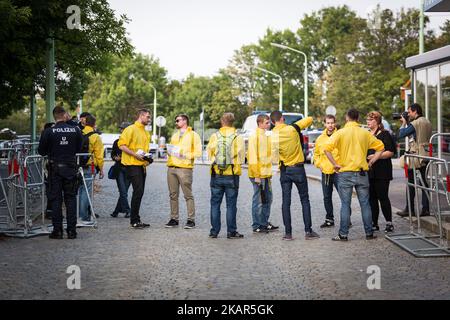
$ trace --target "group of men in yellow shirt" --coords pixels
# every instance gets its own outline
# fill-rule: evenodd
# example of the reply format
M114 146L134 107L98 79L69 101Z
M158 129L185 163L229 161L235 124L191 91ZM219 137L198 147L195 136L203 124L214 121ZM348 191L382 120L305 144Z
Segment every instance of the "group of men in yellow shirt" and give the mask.
M266 233L278 228L269 222L271 204L273 199L271 182L272 174L272 163L278 163L280 170L280 180L282 191L282 213L285 230L283 240L292 240L291 211L291 194L293 183L297 187L301 200L306 240L315 239L320 237L312 228L311 211L301 138L301 131L312 124L312 116L302 119L291 125L286 124L283 115L280 111L274 111L270 115L262 114L257 117L257 128L254 134L249 137L247 158L248 162L248 174L254 190L252 209L253 231L257 233ZM368 190L369 186L367 170L377 160L384 149L383 143L358 125L359 112L352 108L346 115L347 123L343 129L335 131L335 117L327 116L325 122L327 129L317 140L315 154L316 165L321 169L327 189L336 185L342 202L341 211L341 226L338 234L333 240L346 241L350 222L350 205L353 186L356 188L361 207L365 231L367 240L375 238L372 229ZM211 161L211 190L210 211L211 223L210 238L217 238L221 228L220 208L224 195L227 203L227 237L231 239L244 238L237 230L236 221L239 181L245 157L244 142L233 126L235 116L231 113L225 113L221 118L221 129L211 136L207 148L208 157ZM195 208L192 190L194 159L201 156L202 149L199 136L189 126L189 118L182 114L176 117L176 130L168 146L167 178L170 197L171 210L170 219L166 227L175 227L179 225L178 198L180 185L187 203L188 219L185 228L190 229L195 227ZM122 133L118 145L123 152L122 163L126 166L133 185L133 198L131 204L131 223L144 228L138 213L145 182L145 167L148 163L137 150L148 152L149 134L144 129L150 120L150 113L141 111L138 121ZM329 198L325 205L327 213L325 224L321 227L334 225L330 191L324 191ZM368 148L377 151L368 163L366 159ZM274 127L270 136L268 132L272 122Z
M302 119L291 125L286 125L282 112L275 111L270 114L270 119L275 126L272 131L272 135L268 136L266 131L269 127L267 115L261 115L257 117L258 129L249 139L248 155L249 165L249 175L254 187L254 193L252 211L254 232L266 231L271 224L268 221L272 196L271 191L267 193L261 192L266 189L270 191L271 164L279 163L282 194L282 212L285 229L283 240L292 240L291 212L290 208L292 187L295 183L299 193L302 206L306 240L319 238L318 234L312 230L311 212L309 199L307 179L304 167L304 157L302 148L300 131L312 125L312 117ZM379 158L384 149L383 143L358 124L359 112L355 109L350 109L346 114L346 124L344 128L337 131L335 127L335 117L330 115L325 118L326 129L316 142L314 159L316 166L322 170L322 183L324 195L324 203L327 213L325 222L321 227L327 227L334 226L333 208L331 198L333 185L337 188L342 202L340 217L340 227L338 235L331 240L338 241L347 241L350 226L351 202L352 191L355 187L361 207L366 239L375 239L372 228L372 216L369 201L369 185L368 170ZM367 162L367 153L369 149L375 150L374 156Z

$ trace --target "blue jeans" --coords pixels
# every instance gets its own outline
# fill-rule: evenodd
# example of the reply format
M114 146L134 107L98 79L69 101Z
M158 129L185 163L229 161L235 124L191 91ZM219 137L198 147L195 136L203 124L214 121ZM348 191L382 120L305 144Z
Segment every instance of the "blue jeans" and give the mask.
M322 173L322 183L323 199L324 205L326 212L326 220L330 221L334 221L333 206L332 198L333 190L333 185L338 191L337 178L336 174L326 174Z
M83 182L82 182L80 187L79 188L78 193L79 191L79 216L81 220L86 221L90 220L89 211L89 201L87 196L86 189ZM85 178L88 189L89 196L91 197L92 193L92 187L93 181L89 179L93 178L90 166L89 168L83 169L84 177ZM91 200L92 202L92 197Z
M239 186L239 176L223 176L217 175L211 177L210 187L211 191L211 213L210 211L211 219L211 223L212 227L210 233L211 234L215 235L219 234L221 227L221 211L220 209L224 194L226 198L226 210L227 232L230 233L237 231L236 221L237 207L237 201Z
M364 176L360 176L360 172L343 172L337 174L338 180L338 190L341 201L340 222L340 227L339 234L342 236L347 236L349 232L349 226L351 210L351 203L353 187L355 187L360 205L361 209L363 222L366 235L370 235L373 233L372 228L372 214L369 199L369 183L368 174L366 171Z
M292 234L291 217L291 197L292 185L295 184L299 194L302 206L303 217L305 232L312 232L312 226L311 213L308 189L307 179L304 167L287 167L281 171L281 175L280 179L282 191L282 209L283 221L285 228L285 234Z
M119 165L119 167L117 171L118 173L116 180L117 185L119 193L119 198L118 200L115 208L113 214L124 213L129 214L130 212L130 208L128 200L128 191L131 183L130 181L126 176L126 169L122 166Z
M254 230L262 226L264 227L268 225L270 214L271 206L273 198L272 193L271 178L261 179L261 184L256 184L254 178L250 178L253 188L252 214L252 218L253 222L252 226L253 230ZM263 204L263 193L265 198Z

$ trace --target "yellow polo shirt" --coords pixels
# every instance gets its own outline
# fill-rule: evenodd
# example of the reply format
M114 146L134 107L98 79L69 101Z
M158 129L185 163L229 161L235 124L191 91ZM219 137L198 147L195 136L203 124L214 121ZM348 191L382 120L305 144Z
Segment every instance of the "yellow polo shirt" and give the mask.
M92 134L89 138L89 151L93 156L93 158L94 166L98 167L101 171L103 169L104 161L104 147L102 141L102 140L99 134ZM90 126L85 126L83 130L82 131L83 135L87 135L89 133L95 131L93 130L95 129ZM92 162L92 160L89 160L88 164L90 165Z
M128 126L122 133L119 139L118 144L119 147L125 145L131 150L136 153L138 150L142 150L147 153L149 152L150 144L150 133L145 130L145 126L138 121L137 121L132 125ZM122 151L122 156L121 163L126 166L147 166L147 161L141 161L130 155Z
M329 161L328 157L324 154L324 147L325 145L337 131L336 128L333 132L332 135L328 136L326 128L321 135L317 138L315 142L314 153L314 165L318 168L325 174L333 174L335 173L333 164ZM337 162L339 159L338 150L335 148L332 152L333 157Z
M265 130L257 128L254 134L249 137L248 144L248 174L250 178L268 178L272 176L272 149L271 137L267 135Z
M339 172L344 172L367 171L368 169L367 155L368 149L373 149L376 151L384 151L384 144L368 131L360 127L358 123L354 121L351 121L346 123L343 129L341 129L334 133L324 146L324 150L331 152L335 149L337 149L339 154L339 158L336 162L342 167Z
M202 155L202 147L200 137L197 133L193 131L189 126L182 136L180 130L176 130L176 132L171 136L170 144L175 146L179 148L181 157L171 156L168 157L167 166L171 167L188 168L192 169L194 165L194 160Z
M296 129L292 125L280 124L273 128L272 141L272 153L274 161L279 163L282 161L285 166L291 166L300 163L304 163L304 156L301 144L299 135ZM313 117L308 117L303 119L296 122L297 125L303 130L311 125L313 121Z
M245 152L244 149L244 144L243 140L241 136L236 136L232 144L231 156L234 167L233 169L230 165L223 173L223 175L228 176L233 175L233 170L235 175L239 175L240 176L242 172L241 168L241 164L244 163ZM219 132L212 135L207 146L207 150L208 156L211 162L215 162L215 156L218 145L217 146L218 138L217 136L219 133L225 136L229 136L236 133L236 129L231 127L221 127ZM220 171L217 165L213 165L216 174L220 174ZM211 170L212 173L212 167Z

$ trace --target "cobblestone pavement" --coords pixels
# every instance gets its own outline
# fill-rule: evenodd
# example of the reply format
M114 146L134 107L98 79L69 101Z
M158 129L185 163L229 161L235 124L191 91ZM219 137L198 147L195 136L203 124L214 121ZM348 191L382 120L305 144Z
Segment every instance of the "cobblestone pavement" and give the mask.
M416 259L381 236L373 241L365 241L360 212L354 199L350 241L346 243L335 243L330 240L338 228L323 230L318 228L324 217L320 183L309 181L310 196L314 226L322 238L312 241L304 240L300 201L296 194L293 198L292 211L295 242L281 241L282 231L264 235L251 233L251 185L245 173L241 179L238 203L238 230L246 236L243 240L227 240L225 223L218 239L209 239L209 179L207 166L199 166L195 169L194 188L197 212L197 229L191 230L163 228L169 217L169 202L166 181L166 167L162 164L153 164L149 170L142 210L143 221L151 223L151 229L131 230L127 219L109 217L117 198L115 180L100 180L101 192L95 199L97 213L101 215L98 229L79 229L78 240L51 240L44 236L28 240L7 238L0 238L0 299L350 299L443 299L450 299L450 258ZM278 175L274 180L274 198L271 222L281 226L281 194ZM367 267L375 264L381 268L381 290L367 290ZM66 268L71 265L78 265L81 269L81 290L68 290ZM394 216L396 230L408 231L408 224ZM183 198L181 204L181 221L187 219ZM339 198L334 194L335 210L339 208Z

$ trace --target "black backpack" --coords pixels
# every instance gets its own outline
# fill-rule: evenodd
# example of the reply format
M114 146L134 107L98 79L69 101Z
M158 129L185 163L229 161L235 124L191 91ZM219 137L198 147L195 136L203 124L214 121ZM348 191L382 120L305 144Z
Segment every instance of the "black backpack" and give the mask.
M290 126L293 126L296 130L299 136L300 142L302 148L302 152L304 153L305 156L305 150L306 152L304 141L303 135L301 131L301 128L295 123L294 123Z
M80 153L89 153L89 137L94 134L97 134L97 132L93 131L86 134L82 134L82 145ZM80 156L79 159L79 164L81 167L85 167L86 166L88 162L90 157L88 156Z

